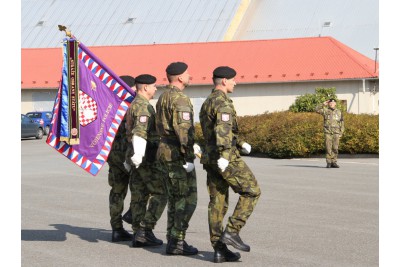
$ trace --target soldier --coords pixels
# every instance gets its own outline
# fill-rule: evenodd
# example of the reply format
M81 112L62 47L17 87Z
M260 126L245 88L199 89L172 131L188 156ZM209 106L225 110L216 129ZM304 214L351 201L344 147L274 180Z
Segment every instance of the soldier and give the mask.
M107 160L109 167L108 182L111 187L109 198L109 203L110 221L112 229L112 242L127 241L132 240L132 235L123 228L123 223L121 217L124 204L124 200L127 194L129 179L129 171L124 167L125 155L128 145L126 137L126 117L125 115L118 129L115 137ZM126 84L132 88L134 88L135 80L132 76L126 75L127 76L119 76Z
M236 118L236 112L232 102L226 93L232 93L236 83L234 78L236 74L235 70L226 66L220 66L213 71L213 82L215 87L202 105L200 113L200 121L205 141L205 148L201 160L203 167L207 173L207 185L210 198L208 209L208 213L210 240L214 250L214 262L236 261L240 259L240 254L231 252L226 245L230 245L242 251L250 251L250 247L241 240L239 233L251 214L260 196L261 192L256 179L252 172L240 156L239 149L245 154L249 154L252 146L238 138L239 131ZM224 230L222 225L224 217L228 209L229 195L229 186L240 195L238 202Z
M328 100L321 104L317 105L316 112L320 114L324 117L324 125L325 143L327 168L339 168L339 165L337 165L337 161L339 142L340 138L344 131L344 123L343 116L342 112L338 109L336 109L336 102L333 98Z
M164 93L160 96L156 105L156 111L157 131L161 138L157 154L157 157L165 167L168 173L167 180L168 202L167 243L166 253L174 255L194 255L198 253L198 249L186 243L185 238L189 223L197 205L197 185L195 169L193 162L195 157L193 148L194 142L194 132L193 107L188 97L181 92L189 85L190 76L187 70L188 66L182 62L173 62L166 69L167 76L169 83Z
M128 111L127 120L127 139L130 144L126 153L127 161L131 166L130 181L131 199L132 227L134 234L132 241L132 247L155 246L162 245L163 241L155 237L153 230L157 222L161 216L167 203L167 198L164 177L165 174L156 158L156 154L159 143L159 136L156 132L155 119L155 111L149 100L153 98L157 89L155 84L156 80L154 76L147 74L143 74L136 77L136 82L137 94Z

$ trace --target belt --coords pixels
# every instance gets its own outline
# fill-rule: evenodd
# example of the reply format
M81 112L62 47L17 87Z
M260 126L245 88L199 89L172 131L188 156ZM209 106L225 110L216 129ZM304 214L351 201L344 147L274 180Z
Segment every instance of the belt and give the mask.
M212 143L211 140L209 143L206 141L207 142L206 145L207 146L217 147L215 139ZM231 147L236 147L237 143L237 139L235 138L233 138L231 142ZM167 143L166 141L165 143Z
M172 145L179 146L180 146L180 142L176 139L167 138L165 137L161 137L160 140L161 142Z

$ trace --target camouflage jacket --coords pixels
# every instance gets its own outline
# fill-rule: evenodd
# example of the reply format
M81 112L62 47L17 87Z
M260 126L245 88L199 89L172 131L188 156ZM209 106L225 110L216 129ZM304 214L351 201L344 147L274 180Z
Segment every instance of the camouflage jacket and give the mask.
M342 135L344 131L344 123L343 116L342 112L338 109L333 109L326 107L322 104L321 104L316 107L316 112L320 114L324 117L324 133L334 134L338 134Z
M127 140L126 131L126 115L125 115L118 129L111 148L110 152L108 156L107 161L109 164L117 165L121 167L121 169L125 170L123 163L125 160L125 154L129 145Z
M155 111L153 107L147 99L139 94L137 94L134 100L131 104L128 110L127 115L127 124L126 128L127 140L130 143L126 155L128 160L134 154L132 147L132 137L135 135L147 140L144 162L152 163L155 159L156 153L159 143L159 136L156 131L155 116ZM130 162L130 160L126 161Z
M165 92L162 93L157 102L156 107L156 124L157 132L161 137L157 158L166 161L180 161L193 162L195 157L193 149L194 139L194 130L193 107L189 98L185 95L176 87L168 85Z
M222 157L230 161L235 157L240 157L239 151L235 148L243 146L244 141L240 140L238 136L239 132L236 112L231 99L223 92L219 90L213 89L211 93L202 105L200 112L200 121L204 138L206 143L205 150L202 156L201 163L217 163L218 158Z

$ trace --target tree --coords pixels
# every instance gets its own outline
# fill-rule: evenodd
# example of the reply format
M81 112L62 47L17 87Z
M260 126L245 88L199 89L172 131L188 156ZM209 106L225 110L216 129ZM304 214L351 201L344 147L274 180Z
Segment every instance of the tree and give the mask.
M341 105L340 101L337 101L338 100L336 94L336 88L334 87L330 87L332 88L316 88L314 94L308 94L302 95L297 97L294 103L289 107L289 111L294 112L314 112L317 105L324 102L325 101L332 98L336 100L337 103L337 108L343 110L343 106Z

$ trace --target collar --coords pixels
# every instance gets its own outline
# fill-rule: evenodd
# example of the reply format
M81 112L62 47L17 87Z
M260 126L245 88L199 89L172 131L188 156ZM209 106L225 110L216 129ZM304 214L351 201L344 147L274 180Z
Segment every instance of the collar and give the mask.
M149 102L149 100L143 96L139 94L138 93L136 97L139 99L137 100L141 100L146 102Z
M232 101L229 97L228 94L222 91L215 88L212 89L212 94L219 95L223 97L227 100Z
M182 92L179 88L173 85L170 85L170 84L166 86L166 88L172 91Z

